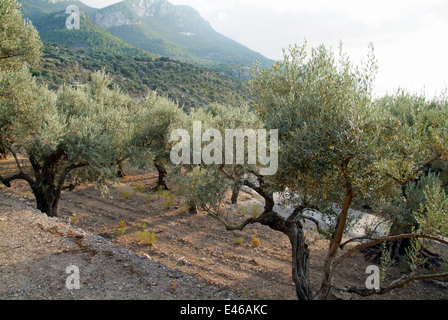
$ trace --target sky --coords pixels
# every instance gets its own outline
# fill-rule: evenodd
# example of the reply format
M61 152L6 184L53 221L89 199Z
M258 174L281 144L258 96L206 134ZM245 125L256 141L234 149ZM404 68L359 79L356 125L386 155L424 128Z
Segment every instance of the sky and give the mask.
M294 44L301 44L306 40L310 46L324 45L337 51L340 42L354 64L358 64L367 56L369 43L373 43L379 68L375 83L375 91L377 95L394 92L399 88L404 88L414 93L423 93L430 97L444 92L448 86L448 1L444 0L322 0L305 1L298 0L168 0L175 5L189 5L196 9L204 19L208 21L215 30L274 60L283 58L283 50ZM88 5L95 7L102 7L120 1L116 0L82 0Z

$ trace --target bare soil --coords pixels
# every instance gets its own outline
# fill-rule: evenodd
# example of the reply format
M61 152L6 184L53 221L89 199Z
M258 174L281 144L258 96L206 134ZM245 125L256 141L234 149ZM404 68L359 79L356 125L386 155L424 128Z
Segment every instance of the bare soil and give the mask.
M168 197L153 191L158 179L155 172L144 172L127 168L125 177L104 196L91 186L84 186L63 194L59 207L59 220L76 228L98 236L135 254L145 260L153 261L206 283L211 287L220 289L238 297L261 300L296 300L295 288L291 276L291 249L287 236L261 225L248 226L244 231L226 231L223 225L200 211L196 214L190 214L182 202L182 197L175 195L171 203L167 203ZM443 285L421 281L409 285L404 289L381 296L372 296L367 299L404 300L442 300L448 298L448 290ZM367 278L366 269L370 264L360 253L342 263L334 279L335 284L342 286L353 285L363 287ZM318 288L321 280L323 263L329 244L310 228L306 230L311 256L311 280L314 290ZM34 198L28 185L23 181L15 181L10 189L0 186L0 192L31 206L35 205ZM239 198L239 205L250 208L254 204L261 203L257 196L243 191ZM6 175L14 171L14 163L12 159L0 160L0 174ZM151 245L142 242L138 235L142 230L155 234L155 242ZM391 268L386 280L400 277L401 268ZM34 251L47 244L36 241ZM254 235L259 239L259 244L251 240ZM168 290L165 297L169 299L173 295ZM177 290L175 279L171 285ZM352 299L362 299L355 295Z

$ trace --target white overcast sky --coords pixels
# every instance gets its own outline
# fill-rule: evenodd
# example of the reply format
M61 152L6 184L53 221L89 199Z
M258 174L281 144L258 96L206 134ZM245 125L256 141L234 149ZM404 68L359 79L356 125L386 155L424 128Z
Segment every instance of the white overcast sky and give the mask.
M340 41L354 63L358 63L367 53L367 47L370 42L374 44L379 70L375 85L377 94L390 93L401 87L420 94L424 89L427 95L432 96L448 88L448 1L444 0L326 0L186 0L169 0L172 4L193 6L210 23L215 30L272 59L282 59L282 49L296 43L301 44L306 39L310 45L315 46L322 44L337 49ZM114 0L81 0L86 4L95 7L101 7L120 1Z

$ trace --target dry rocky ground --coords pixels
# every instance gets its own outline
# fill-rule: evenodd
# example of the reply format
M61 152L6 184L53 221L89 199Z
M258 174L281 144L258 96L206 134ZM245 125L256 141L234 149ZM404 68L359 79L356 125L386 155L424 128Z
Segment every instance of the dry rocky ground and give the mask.
M73 227L54 218L50 218L22 203L0 193L0 299L50 300L55 299L69 300L73 299L104 300L114 299L127 300L143 300L227 299L234 298L231 294L177 270L171 269L161 264L136 255L124 248L113 244L103 238ZM79 290L67 288L67 284L75 284L73 270L66 271L69 266L76 266L79 271Z
M84 186L63 194L58 218L49 218L34 209L34 197L24 181L16 181L10 189L0 186L0 299L99 299L202 300L225 299L296 300L295 288L291 278L291 265L290 244L285 235L260 225L249 226L243 231L227 232L220 223L200 211L197 215L189 214L183 205L181 197L158 194L152 191L156 183L156 175L129 169L126 176L104 196L90 186ZM448 298L448 290L444 286L429 282L418 282L411 284L402 290L368 299L397 300L443 300ZM362 287L367 279L366 269L370 264L359 254L347 260L339 268L334 280L337 285L354 285ZM327 242L309 228L307 235L311 252L311 280L315 289L321 281L322 262L327 250ZM80 290L69 290L66 286L67 277L66 268L72 264L79 268ZM239 199L240 206L250 209L260 201L254 194L242 192ZM5 175L15 168L12 160L1 160L0 172ZM392 268L387 278L400 276L400 268ZM152 235L153 244L145 243L142 234ZM253 236L260 241L253 241Z

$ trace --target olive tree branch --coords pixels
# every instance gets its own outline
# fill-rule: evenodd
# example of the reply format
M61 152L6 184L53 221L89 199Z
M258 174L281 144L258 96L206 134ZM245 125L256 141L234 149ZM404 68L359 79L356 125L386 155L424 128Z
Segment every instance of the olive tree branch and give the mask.
M16 165L19 171L20 172L7 178L0 176L0 180L6 187L10 188L11 186L11 182L15 180L25 180L29 185L33 185L35 182L33 178L29 175L25 173L24 172L21 164L18 158L17 154L10 145L5 145L8 150L10 151L14 158L15 159Z
M387 177L389 177L393 179L396 183L402 186L404 186L410 182L411 180L415 178L415 176L427 166L432 163L442 158L444 154L442 153L438 154L434 157L426 161L421 165L412 171L410 175L404 180L400 180L400 179L387 172L385 173Z
M441 239L437 237L423 234L401 234L399 235L395 235L387 236L375 239L370 239L366 237L353 238L356 239L368 239L372 241L360 244L352 248L340 257L332 266L330 272L330 278L332 277L336 269L342 262L353 254L362 249L370 247L383 242L404 239L426 239L436 241L448 246L448 241ZM383 294L395 289L400 288L412 281L433 279L448 278L448 273L429 275L416 275L415 271L396 280L386 287L379 290L374 290L360 289L353 287L343 289L343 291L354 293L361 295Z
M364 297L376 294L380 295L385 294L393 290L404 287L411 282L422 280L444 279L448 278L448 273L433 274L427 275L417 275L415 270L409 274L401 277L390 283L388 286L377 289L358 288L352 286L340 289L342 292L353 293Z

